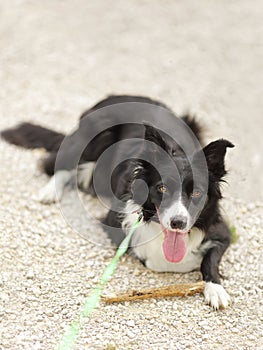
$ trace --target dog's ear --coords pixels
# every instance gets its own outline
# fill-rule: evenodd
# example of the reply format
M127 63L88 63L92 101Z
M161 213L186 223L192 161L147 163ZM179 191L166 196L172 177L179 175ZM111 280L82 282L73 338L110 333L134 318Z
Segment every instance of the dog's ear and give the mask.
M227 140L223 139L222 139L212 142L206 146L203 150L207 163L207 165L209 172L213 174L214 177L218 180L220 180L226 173L224 161L225 153L226 155L226 150L228 147L233 148L234 146L232 143Z
M153 142L162 148L166 150L166 144L164 140L158 130L154 126L144 123L143 123L145 127L145 134L144 138L145 140Z

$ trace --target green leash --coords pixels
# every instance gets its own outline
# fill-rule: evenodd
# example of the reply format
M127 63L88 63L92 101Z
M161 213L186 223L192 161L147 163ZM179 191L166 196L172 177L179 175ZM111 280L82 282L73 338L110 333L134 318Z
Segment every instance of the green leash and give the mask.
M90 315L98 306L103 288L105 285L111 278L114 274L119 260L122 255L127 251L130 239L136 229L140 224L143 215L139 215L138 219L133 225L130 230L128 234L121 243L117 250L115 255L109 264L105 268L97 287L91 292L84 305L77 320L73 321L68 327L60 341L57 350L68 350L72 349L77 338L82 328L82 324L84 319Z

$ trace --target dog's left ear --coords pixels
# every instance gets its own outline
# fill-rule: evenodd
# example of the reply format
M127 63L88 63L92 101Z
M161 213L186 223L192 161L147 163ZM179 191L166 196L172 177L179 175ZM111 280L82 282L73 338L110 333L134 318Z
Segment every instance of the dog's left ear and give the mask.
M212 142L206 146L203 150L207 163L208 170L212 173L217 180L220 180L226 173L224 161L225 156L227 147L232 148L235 146L229 141L224 139L221 139L216 141Z
M144 123L143 123L145 127L145 134L144 138L145 140L153 142L159 146L164 149L166 149L166 144L158 130L154 126Z

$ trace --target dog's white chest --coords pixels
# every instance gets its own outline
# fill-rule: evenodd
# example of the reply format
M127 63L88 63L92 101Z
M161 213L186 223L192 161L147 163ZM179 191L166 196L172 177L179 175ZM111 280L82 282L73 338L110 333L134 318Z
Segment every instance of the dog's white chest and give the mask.
M162 232L161 227L158 223L152 222L148 224L143 224L139 227L137 229L132 238L131 244L132 244L134 254L140 259L145 261L146 267L155 271L162 272L176 272L183 273L192 271L200 268L202 257L201 252L199 248L204 236L203 232L197 229L193 229L189 235L186 238L187 249L186 254L182 261L178 263L172 263L167 261L164 256L162 245L164 237Z

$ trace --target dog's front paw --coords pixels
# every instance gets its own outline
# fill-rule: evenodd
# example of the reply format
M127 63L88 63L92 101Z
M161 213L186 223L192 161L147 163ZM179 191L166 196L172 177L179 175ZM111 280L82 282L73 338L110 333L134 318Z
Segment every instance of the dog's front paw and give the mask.
M225 308L229 305L231 301L230 297L223 287L219 284L218 284L211 282L206 282L205 288L204 291L205 301L209 304L217 311L220 307Z

